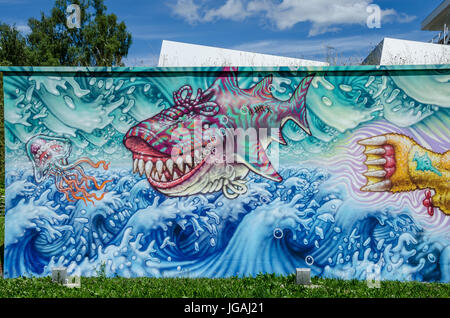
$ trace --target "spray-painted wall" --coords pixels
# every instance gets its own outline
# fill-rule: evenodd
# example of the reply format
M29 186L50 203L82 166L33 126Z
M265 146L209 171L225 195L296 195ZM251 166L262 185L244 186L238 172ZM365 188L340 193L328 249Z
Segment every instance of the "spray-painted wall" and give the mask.
M53 266L67 266L71 274L94 275L102 268L108 276L205 277L248 276L262 272L289 274L299 267L310 267L314 276L365 279L370 272L391 280L450 281L450 196L449 187L450 165L449 139L450 133L450 65L429 66L306 68L242 68L238 69L200 68L176 69L146 68L5 68L5 82L6 200L5 277L49 275Z

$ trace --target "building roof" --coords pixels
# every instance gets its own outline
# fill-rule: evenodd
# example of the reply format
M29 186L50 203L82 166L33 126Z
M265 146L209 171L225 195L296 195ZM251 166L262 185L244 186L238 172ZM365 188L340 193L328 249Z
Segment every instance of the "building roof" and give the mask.
M178 42L164 40L162 43L158 66L161 67L189 67L212 66L328 66L329 63L317 61L263 54L235 50Z
M437 31L442 31L444 24L450 25L450 0L445 0L423 21L421 26L422 30Z
M437 64L450 64L450 46L444 45L405 40L389 38L384 38L368 56L362 63L364 65L414 65Z

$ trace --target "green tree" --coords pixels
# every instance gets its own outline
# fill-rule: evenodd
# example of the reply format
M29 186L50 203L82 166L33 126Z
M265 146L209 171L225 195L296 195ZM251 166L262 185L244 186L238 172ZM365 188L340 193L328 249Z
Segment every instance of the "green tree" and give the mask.
M10 26L6 24L0 22L0 65L7 66L12 65L17 66L21 66L29 64L29 49L27 45L27 41L25 37L17 30L15 26Z
M28 24L31 30L28 39L32 55L33 65L48 65L87 66L123 66L122 58L127 56L132 40L131 34L127 30L124 22L118 22L115 14L106 14L107 9L102 0L75 0L70 2L66 0L56 0L50 16L41 13L40 21L33 18L29 19ZM71 3L80 6L80 28L69 28L67 24L67 8Z

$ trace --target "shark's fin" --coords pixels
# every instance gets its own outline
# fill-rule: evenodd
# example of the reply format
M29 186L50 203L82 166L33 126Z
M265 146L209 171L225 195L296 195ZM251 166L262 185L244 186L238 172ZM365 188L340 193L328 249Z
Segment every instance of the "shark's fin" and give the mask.
M238 67L223 67L218 76L211 86L204 92L204 95L213 95L220 91L226 90L226 88L234 90L235 89L239 89L238 82Z
M288 102L290 107L290 115L285 119L291 119L299 126L308 134L311 135L307 119L306 96L310 85L315 75L310 75L304 78L303 78L291 97Z
M273 140L278 142L279 143L283 145L287 145L287 143L282 134L281 130L280 129L278 135L273 135L271 136Z
M254 86L248 89L243 90L251 95L256 96L260 96L268 98L273 98L270 88L270 87L272 83L273 76L270 74L264 78L258 83Z
M277 172L271 163L262 145L259 141L249 147L244 148L249 150L249 160L243 158L237 154L238 158L237 159L238 162L243 164L249 169L255 173L260 175L266 178L277 182L281 182L282 178Z

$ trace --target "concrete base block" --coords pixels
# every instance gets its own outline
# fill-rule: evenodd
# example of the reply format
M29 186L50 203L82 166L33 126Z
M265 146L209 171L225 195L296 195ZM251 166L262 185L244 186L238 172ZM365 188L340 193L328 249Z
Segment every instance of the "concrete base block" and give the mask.
M308 268L296 268L296 283L302 285L311 285L311 274L310 276L311 270Z
M52 282L65 285L64 284L67 282L67 268L65 267L53 267L52 270Z
M65 285L66 287L71 288L80 288L81 286L81 277L79 276L69 276L67 279L67 283Z

